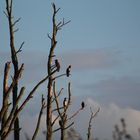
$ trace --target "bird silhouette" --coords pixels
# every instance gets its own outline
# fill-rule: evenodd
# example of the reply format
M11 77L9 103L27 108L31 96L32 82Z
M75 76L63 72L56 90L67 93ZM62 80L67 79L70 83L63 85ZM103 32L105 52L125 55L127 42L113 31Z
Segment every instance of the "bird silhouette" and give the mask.
M71 66L70 64L66 70L66 76L69 77L70 75Z
M57 58L55 61L55 65L57 69L58 73L60 70L60 64Z
M82 100L81 105L82 110L85 106L85 104Z

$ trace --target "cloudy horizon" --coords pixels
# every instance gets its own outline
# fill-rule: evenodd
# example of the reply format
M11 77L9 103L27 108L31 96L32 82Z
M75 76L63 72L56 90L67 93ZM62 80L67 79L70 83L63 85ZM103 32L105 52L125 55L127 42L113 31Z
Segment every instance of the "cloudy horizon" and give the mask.
M93 121L93 136L110 140L112 139L112 130L114 129L114 125L119 122L121 118L125 118L128 130L137 140L139 138L137 130L140 128L140 105L139 101L140 97L140 54L139 56L140 48L140 0L119 0L115 1L111 0L102 0L78 1L71 0L73 1L54 1L58 7L61 7L60 12L57 17L59 22L64 17L66 21L70 20L72 21L60 31L57 38L58 42L55 52L56 57L59 61L61 66L60 73L64 74L68 65L72 65L72 69L70 78L63 78L57 79L57 91L64 87L66 92L68 82L71 82L72 94L72 102L71 109L69 113L74 112L75 108L79 107L81 101L85 101L87 105L84 111L79 114L75 119L75 123L74 127L80 135L84 138L86 137L88 119L90 114L89 107L92 106L95 112L99 106L101 110ZM50 45L50 41L47 37L47 33L51 33L52 27L51 18L52 16L51 1L35 1L31 0L20 1L14 0L14 13L15 17L21 17L21 22L17 25L20 30L15 35L15 47L18 49L22 41L26 41L19 56L19 64L24 63L25 67L21 81L19 86L26 86L25 98L29 92L47 73L47 62ZM29 137L32 132L39 112L41 94L46 95L47 83L44 83L37 91L29 104L25 108L21 114L23 129L24 132L29 130ZM0 19L1 23L0 44L0 89L2 92L2 88L4 65L7 61L10 61L9 34L7 20L3 12L5 5L3 0L0 5ZM45 129L45 111L43 117L41 124L42 130ZM38 139L42 139L43 135L40 131ZM67 94L63 94L60 101L62 101ZM2 104L2 100L0 100L0 105ZM12 68L10 73L12 76ZM0 99L2 99L2 95L0 95ZM23 132L23 140L25 134Z

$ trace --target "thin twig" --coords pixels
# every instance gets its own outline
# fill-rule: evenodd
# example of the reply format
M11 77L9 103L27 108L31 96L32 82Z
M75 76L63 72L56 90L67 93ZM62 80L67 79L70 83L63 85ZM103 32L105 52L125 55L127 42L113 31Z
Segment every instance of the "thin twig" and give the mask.
M91 131L92 123L91 125L92 121L100 110L100 109L99 107L95 113L93 113L91 106L90 108L91 116L90 117L88 125L88 129L87 136L87 140L90 140L91 136Z
M82 110L84 109L81 108L79 109L69 118L66 120L71 120L73 118Z
M65 88L61 88L61 89L56 97L57 99L59 97L62 92L62 90ZM52 102L56 99L55 98L51 100L53 101Z
M58 99L56 94L55 87L55 80L53 84L53 89L54 97L56 104L58 113L61 118L62 118L62 117L59 107L60 109Z
M56 79L61 77L66 76L66 74L62 74L60 75L59 75L53 78L53 80L57 80Z
M22 48L25 43L24 41L23 41L20 46L19 48L16 52L16 54L22 51Z
M73 124L74 126L74 122L72 122L72 123L68 125L68 126L63 129L64 130L65 130L72 126ZM56 129L52 132L54 133L60 130L62 128L60 127Z
M14 27L21 19L22 18L18 18L17 21L16 19L12 25Z
M36 128L32 138L32 140L35 140L39 130L41 119L43 113L43 109L44 111L46 104L45 106L46 102L45 104L45 100L42 94L41 107L38 119Z

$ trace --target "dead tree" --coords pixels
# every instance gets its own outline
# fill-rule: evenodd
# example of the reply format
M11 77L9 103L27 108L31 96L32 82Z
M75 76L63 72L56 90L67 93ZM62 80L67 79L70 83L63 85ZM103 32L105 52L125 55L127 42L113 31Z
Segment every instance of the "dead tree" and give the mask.
M95 113L93 112L91 106L90 108L91 116L90 117L88 125L88 129L87 136L87 140L91 140L91 136L92 132L91 133L92 125L92 121L98 113L100 110L100 109L99 107Z
M10 93L13 89L16 84L21 76L23 69L23 65L21 65L20 69L18 71L17 75L12 80L12 82L9 86L8 83L8 79L9 75L8 75L10 68L10 64L8 61L5 65L3 85L4 90L3 91L3 103L2 107L0 111L0 120L2 120L1 128L0 132L0 136L2 140L5 140L10 132L11 132L10 126L11 126L11 128L14 123L17 117L14 116L14 114L17 108L17 106L21 98L21 97L23 94L25 88L23 87L22 87L18 96L16 100L15 106L13 106L11 111L12 112L8 113L9 106L11 105L8 100ZM14 121L11 120L15 119L14 120Z
M40 111L38 118L37 124L33 135L32 138L32 140L35 140L38 133L40 127L41 117L42 117L43 111L46 107L45 99L44 98L42 94L41 106Z
M19 70L19 64L18 60L17 53L21 51L22 46L24 43L21 44L21 46L18 51L15 48L14 37L14 33L19 29L14 29L14 28L17 22L18 23L20 19L20 18L14 21L13 18L12 11L13 13L13 0L6 0L6 8L5 15L7 16L9 25L10 41L11 57L12 62L14 69L14 79L15 79ZM20 133L19 129L20 131L19 124L19 118L17 117L14 124L14 138L15 140L19 140L20 134L18 133ZM13 106L15 106L18 94L18 83L17 81L12 90L13 94ZM18 105L17 108L18 110Z
M57 99L60 94L56 95L55 88L55 80L60 77L65 76L69 77L70 75L70 73L71 65L69 65L66 70L66 73L59 75L55 77L55 75L51 75L48 80L48 84L47 89L48 87L47 98L47 115L46 119L47 129L46 139L48 140L52 140L52 137L53 133L59 130L61 130L61 140L64 140L65 136L65 130L69 128L70 126L74 124L74 122L73 121L70 125L66 126L67 125L67 121L74 117L79 111L74 114L74 115L69 118L67 118L67 111L70 104L71 98L70 88L70 84L69 83L68 90L69 88L68 94L69 92L68 102L66 106L66 97L63 104L63 108L62 106L61 109L63 109L63 112L60 113L60 108L59 104L57 100ZM56 20L56 16L60 8L57 9L54 3L52 4L53 10L53 15L52 17L53 29L51 37L48 33L48 37L51 41L51 46L48 59L48 75L55 69L58 73L60 70L60 64L58 60L58 59L53 60L53 59L55 56L54 51L56 47L57 43L56 38L58 31L62 29L62 27L69 23L70 21L65 22L64 20L57 23ZM54 110L52 107L53 101L55 101L57 106L58 116L52 123L52 113ZM60 118L59 123L60 121L60 128L53 130L53 126L58 118ZM82 109L80 108L81 111L83 108L82 106Z
M124 139L133 140L132 136L127 132L127 127L126 126L125 119L123 118L120 119L121 124L121 128L117 125L116 124L114 128L116 129L113 131L113 140L123 140Z
M9 100L8 102L8 97L6 97L6 96L8 89L8 82L10 67L10 62L7 62L5 65L4 73L3 88L3 106L2 104L3 108L3 113L1 112L2 113L1 116L2 118L0 120L2 120L2 124L1 127L4 127L4 125L7 119L8 108L9 104L8 106L9 102L8 104Z
M58 116L55 118L52 124L54 124L58 119L59 121L59 128L58 128L54 130L53 129L53 133L54 133L60 130L61 132L60 136L62 137L59 139L64 140L66 139L66 130L70 128L74 123L75 122L71 121L73 117L74 118L81 110L83 110L85 106L83 106L84 101L83 103L82 101L82 105L79 106L81 107L70 116L68 114L68 109L70 108L71 102L71 91L70 82L68 85L68 97L65 97L62 104L62 107L61 104L59 101L59 97L62 91L62 88L58 94L56 94L55 83L55 82L54 80L53 87L54 98L56 105L56 109L53 110L53 112L57 111Z
M59 117L59 125L60 127L52 132L55 132L59 130L61 130L61 140L64 140L65 138L65 130L67 129L75 123L73 122L67 126L67 121L68 117L67 119L68 116L67 111L69 107L71 100L70 84L69 82L68 86L68 98L65 97L63 101L63 106L61 107L59 102L58 100L58 96L56 95L55 86L55 81L53 87L55 101L56 103L57 109L55 110L59 113L58 114L57 120Z
M51 46L48 58L48 62L47 66L48 74L49 76L52 72L53 68L53 59L55 56L54 51L56 47L57 42L56 40L57 32L65 25L71 21L66 22L63 20L62 22L56 23L56 16L58 12L60 9L61 8L56 9L56 7L54 3L52 4L53 10L53 15L52 19L53 27L52 35L50 37L49 33L48 36L51 41ZM48 140L52 140L52 105L53 93L52 89L53 91L53 85L54 75L51 75L48 80L48 84L47 89L48 87L47 98L47 115L46 120L47 128L47 132L46 139ZM54 67L58 72L60 69L60 65L58 65L58 61L55 61L55 67Z

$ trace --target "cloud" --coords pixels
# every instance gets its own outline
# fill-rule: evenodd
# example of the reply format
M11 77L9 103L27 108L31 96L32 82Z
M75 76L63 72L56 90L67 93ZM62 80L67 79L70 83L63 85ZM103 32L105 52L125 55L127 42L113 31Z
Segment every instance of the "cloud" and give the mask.
M108 104L110 105L105 106L102 104L97 102L97 101L90 99L92 98L87 98L86 102L87 106L87 109L81 114L83 114L78 116L77 123L78 127L76 127L80 133L83 137L86 137L87 127L88 129L88 123L90 116L90 110L89 112L88 108L92 106L93 112L96 112L97 108L100 107L100 110L96 117L93 119L92 124L92 129L93 135L94 137L98 137L100 139L107 139L112 140L112 132L114 129L114 125L118 124L121 129L120 120L122 118L124 118L126 122L128 132L134 137L134 139L138 138L138 128L140 128L140 124L137 122L140 122L140 111L134 109L128 108L121 108L117 105L113 103ZM85 121L82 121L83 120Z
M116 49L107 49L103 48L101 49L83 50L79 50L68 52L61 53L55 56L59 59L61 66L61 71L65 71L66 67L70 64L72 65L72 70L75 71L87 70L94 69L105 69L113 67L117 65L120 61L117 57L121 54L119 53L121 52ZM24 67L23 78L22 80L23 84L30 83L32 83L39 80L47 74L47 65L48 55L48 51L45 52L41 51L22 51L18 56L19 60L19 64L24 63ZM10 60L10 52L0 52L0 53L2 60L0 63L1 66L5 66L4 65L5 62ZM3 68L4 67L0 67L1 74L0 76L2 76L3 72Z
M135 108L140 110L140 104L138 99L140 98L140 84L139 77L123 76L125 77L112 77L108 79L101 80L98 82L93 84L83 85L79 87L85 90L89 91L91 96L97 98L95 99L105 103L115 102L115 103L126 107L130 107Z
M70 52L67 52L60 55L60 58L61 56L64 63L65 64L71 64L74 70L93 69L93 68L96 69L109 68L114 66L118 64L119 62L119 60L117 60L116 55L119 55L118 51L114 50L110 49L112 50L104 49L100 49L94 50L95 49L91 50L78 50Z
M122 93L120 94L127 93L129 94L133 92L134 94L138 94L140 91L140 83L138 78L136 77L131 77L125 76L123 77L117 78L113 77L109 79L103 80L102 80L94 86L95 90L97 89L99 91L100 89L100 92L106 92L114 94L118 93L116 94Z

